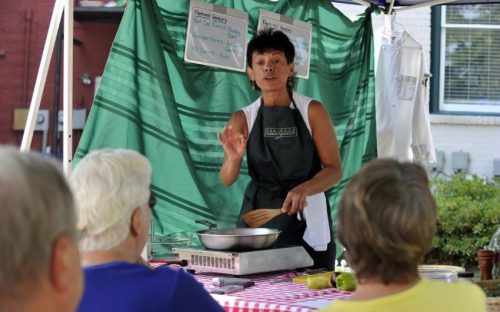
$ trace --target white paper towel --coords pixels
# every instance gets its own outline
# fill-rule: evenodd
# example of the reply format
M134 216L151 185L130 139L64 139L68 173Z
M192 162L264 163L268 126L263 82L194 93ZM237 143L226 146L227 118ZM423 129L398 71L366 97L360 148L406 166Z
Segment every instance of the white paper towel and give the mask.
M328 244L331 240L330 228L328 219L327 210L326 197L323 192L306 197L308 205L303 209L303 214L306 224L306 229L302 238L316 251L325 251ZM299 220L300 218L300 214L298 214Z

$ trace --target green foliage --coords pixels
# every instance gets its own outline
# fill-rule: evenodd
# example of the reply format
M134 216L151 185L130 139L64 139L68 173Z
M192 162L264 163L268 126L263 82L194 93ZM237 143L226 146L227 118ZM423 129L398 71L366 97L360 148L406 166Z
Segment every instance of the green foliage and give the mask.
M496 230L500 213L500 189L497 185L486 183L481 177L475 176L467 180L463 174L452 175L450 181L436 179L432 182L433 192L437 206L437 233L433 240L432 248L426 259L426 263L450 264L467 267L471 267L477 264L476 252L488 244L489 240Z

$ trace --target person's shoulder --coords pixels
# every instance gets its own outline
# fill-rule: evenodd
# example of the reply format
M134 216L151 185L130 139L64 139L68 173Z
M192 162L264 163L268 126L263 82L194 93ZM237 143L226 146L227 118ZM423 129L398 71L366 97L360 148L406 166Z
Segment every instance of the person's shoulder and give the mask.
M320 102L316 100L311 100L309 104L309 109L312 110L325 110L323 104Z
M293 97L295 101L298 101L308 103L314 100L314 99L310 97L297 92L293 92Z
M83 268L84 272L88 272L90 273L94 272L111 271L118 271L118 272L126 270L132 270L138 267L134 264L129 263L120 261L115 261L117 262L109 262L95 265L85 266Z
M231 115L231 119L236 119L236 120L245 118L245 113L247 112L243 109L236 111Z
M101 277L108 277L112 276L115 278L119 278L123 280L132 279L139 279L143 277L148 279L156 276L175 275L174 270L167 267L161 267L154 269L141 264L121 262L111 262L109 263L101 264L92 266L84 267L84 271L86 275L90 276Z
M155 275L164 277L173 282L178 283L190 283L195 282L197 283L196 279L190 273L186 272L183 268L179 268L175 267L174 268L167 266L162 266L153 270L153 271Z
M255 101L247 105L237 112L247 112L252 111L256 109L260 106L261 101L261 97L258 97Z
M453 303L458 307L464 308L466 310L468 306L475 311L478 312L486 311L486 295L479 286L473 283L466 281L450 282L450 283L442 281L432 280L427 281L428 292L433 294L439 296L441 301Z
M479 286L473 283L466 281L451 282L447 282L436 280L427 280L428 287L432 289L445 289L449 292L453 292L458 294L461 293L470 293L475 294L480 296L484 296L483 292Z
M233 131L234 129L237 133L238 132L246 133L245 130L247 126L247 115L248 113L242 110L241 110L234 112L231 116L229 120L229 125L233 126Z
M172 293L172 305L176 307L176 311L196 311L219 312L223 312L224 310L207 291L201 283L191 274L181 269L175 271L176 275L172 280L174 284L174 290Z
M296 92L293 92L293 98L295 102L297 105L304 106L304 105L309 107L309 109L312 105L313 107L318 106L322 107L322 103L321 102L310 97Z
M314 101L313 99L309 97L299 93L295 92L294 91L292 95L294 103L297 108L302 111L303 110L307 110L310 105L311 102Z
M254 120L257 114L260 103L260 97L256 101L249 105L233 113L230 119L229 124L231 124L237 132L242 132L246 137L248 133L248 124L251 124L251 120Z
M329 118L328 112L321 102L315 100L311 100L308 108L310 123L314 123L317 119L320 124L324 124L325 118Z
M161 289L175 292L176 293L183 292L189 290L193 293L195 293L198 286L202 287L190 273L186 272L183 268L164 265L153 269L147 269L147 271L142 273L140 277L138 278L147 289Z
M191 284L195 282L194 278L190 276L190 274L186 272L181 268L172 268L168 266L164 265L154 269L150 269L146 268L137 274L134 277L137 282L141 284L144 289L150 289L152 293L157 292L154 289L160 288L171 291L175 289L181 285Z
M324 109L322 103L308 96L295 92L293 92L293 98L294 102L297 107L298 108L305 113L311 113L311 111L315 111Z
M175 276L179 274L184 274L188 275L188 273L181 268L175 267L171 267L167 265L163 265L153 269L152 270L153 274L160 275Z

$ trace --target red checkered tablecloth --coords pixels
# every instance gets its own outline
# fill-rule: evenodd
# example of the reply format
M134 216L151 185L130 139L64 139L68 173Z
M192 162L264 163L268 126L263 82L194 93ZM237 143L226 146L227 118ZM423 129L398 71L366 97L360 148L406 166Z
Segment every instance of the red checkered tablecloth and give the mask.
M245 278L250 278L255 282L255 286L247 288L239 292L228 295L212 295L224 308L226 311L237 312L272 312L276 311L285 312L307 312L317 310L306 303L315 300L328 300L330 301L350 296L350 292L340 291L334 288L327 288L319 290L311 290L301 283L287 282L271 283L277 279L298 275L294 271L289 273L271 274L264 274L245 276ZM212 285L212 278L221 276L220 274L196 273L195 278L204 285L208 291L216 287Z

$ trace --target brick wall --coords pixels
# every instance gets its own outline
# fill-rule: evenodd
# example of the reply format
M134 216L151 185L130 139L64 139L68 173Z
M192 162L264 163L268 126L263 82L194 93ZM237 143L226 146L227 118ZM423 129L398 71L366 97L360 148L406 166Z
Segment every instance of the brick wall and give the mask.
M43 49L48 31L48 27L55 1L51 0L17 0L15 1L2 1L2 10L0 10L0 51L4 51L4 56L0 56L0 143L20 145L22 137L22 132L12 130L13 124L13 113L15 108L28 108L30 103ZM84 86L79 79L80 75L87 71L93 79L96 75L101 75L118 25L113 24L78 22L74 22L74 37L82 42L82 46L74 46L74 88L73 92L74 108L90 108L93 96L93 86ZM41 109L49 109L51 124L53 119L52 112L54 99L55 57L53 57L51 63L41 103ZM41 150L41 133L35 132L32 149ZM26 90L23 94L25 54L27 55L27 72ZM31 29L28 42L26 38L26 28L29 23ZM80 135L79 131L75 131L75 136L74 146L76 146ZM48 143L52 146L52 135L50 130ZM32 17L30 21L26 20L27 15ZM62 84L61 83L60 96L62 97ZM62 98L60 98L60 105L62 109ZM28 50L26 40L29 46Z
M42 9L45 7L49 8L53 6L53 1L42 0L32 4L28 1L6 1L2 2L2 9L0 12L0 50L4 50L4 56L0 56L0 142L13 144L20 143L21 136L17 135L12 129L13 111L14 107L26 107L30 97L34 83L35 66L39 61L43 44L42 38L47 34L43 34L43 29L46 31L50 14L49 9ZM31 30L30 34L31 40L29 40L30 50L26 51L25 38L27 16L31 11ZM25 60L25 52L27 55L28 73L28 77L26 94L23 94L23 84L24 72L23 67ZM50 81L49 81L46 87L53 88ZM53 76L53 70L48 73ZM43 100L48 101L47 96ZM33 13L34 9L39 12Z

